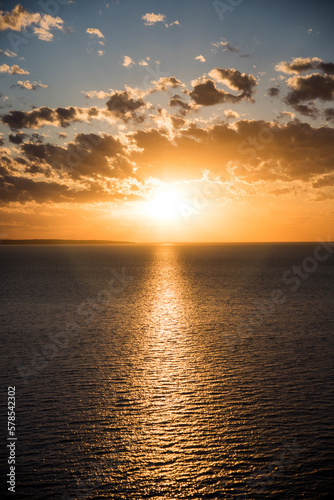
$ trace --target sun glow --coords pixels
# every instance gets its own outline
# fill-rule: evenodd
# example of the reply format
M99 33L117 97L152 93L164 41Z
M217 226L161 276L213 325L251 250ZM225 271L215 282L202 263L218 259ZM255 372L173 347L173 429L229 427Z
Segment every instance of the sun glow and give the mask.
M145 214L161 222L172 222L178 220L181 216L181 212L180 210L183 200L180 194L177 190L170 186L160 189L159 189L152 198L147 201L145 205Z

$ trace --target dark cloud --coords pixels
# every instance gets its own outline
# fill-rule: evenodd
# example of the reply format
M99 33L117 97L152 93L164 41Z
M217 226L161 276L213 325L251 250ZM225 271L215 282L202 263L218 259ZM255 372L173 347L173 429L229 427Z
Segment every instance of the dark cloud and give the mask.
M118 140L109 135L102 136L95 134L86 134L80 133L65 147L49 144L41 144L27 143L22 145L21 149L25 156L32 162L42 165L50 166L56 171L60 173L65 173L74 179L79 179L83 177L97 178L101 176L112 178L122 178L133 175L133 168L126 156L126 151L122 143Z
M325 113L325 119L328 121L334 121L334 108L327 108L324 113Z
M34 179L34 175L46 174L37 164L31 164L25 170L26 176L12 174L5 168L0 166L0 204L5 205L9 203L16 203L25 204L31 202L35 202L39 204L74 203L109 202L115 200L122 200L141 199L135 185L129 188L123 189L125 192L123 195L121 186L118 192L113 185L106 183L105 187L96 181L89 181L79 187L75 185L67 185L51 179L45 180Z
M285 98L286 103L294 107L303 102L318 99L321 101L331 101L334 97L334 76L326 75L322 75L317 73L305 76L295 76L290 78L287 83L289 87L293 89Z
M103 188L98 182L90 182L80 189L50 180L36 180L30 177L17 176L7 173L0 169L0 197L2 205L15 202L23 204L31 202L35 202L39 204L50 203L67 203L72 202L79 203L103 201L109 201L117 199L125 199L124 195L117 193L112 193L107 189ZM39 167L32 165L25 170L29 176L40 173ZM129 193L126 198L139 198L133 193Z
M256 79L253 75L244 73L242 75L238 70L231 68L226 69L222 68L216 68L208 74L218 82L222 83L229 87L230 89L242 92L240 97L249 99L253 96L254 89L258 83Z
M272 88L268 88L268 95L272 97L274 97L278 96L279 92L280 92L279 88L275 87L270 87Z
M38 144L44 143L43 142L43 137L39 134L34 132L30 137L30 140L35 143Z
M195 83L194 88L189 94L192 99L197 105L204 106L210 106L222 103L229 102L236 102L241 101L239 97L218 89L217 88L213 80L205 80L207 81Z
M79 108L71 106L67 108L60 108L52 109L48 107L37 108L31 111L11 111L7 114L1 116L2 122L14 130L25 128L30 128L35 129L48 124L55 126L68 127L71 122L87 122L98 115L98 111L97 108Z
M73 141L67 144L66 148L51 144L43 144L29 143L21 144L21 155L13 159L6 148L0 153L0 197L2 204L12 202L26 203L33 201L40 203L83 202L109 201L113 199L124 199L124 197L115 187L117 183L132 179L134 182L133 167L126 155L127 151L121 142L109 135L100 136L96 134L78 134ZM127 199L138 198L134 191L130 190L127 194ZM34 179L38 175L38 179Z
M189 104L183 101L183 100L180 95L175 95L170 99L169 104L169 106L172 107L179 107L180 109L180 114L184 115L188 112L194 109L194 106L192 106Z
M25 138L28 137L27 135L22 133L17 133L19 134L9 134L9 136L8 137L10 142L14 144L22 144Z
M326 63L326 62L320 62L317 69L318 69L322 71L327 74L332 75L334 75L334 63L330 62Z
M171 119L174 129L178 129L185 125L186 121L182 117L176 116L171 115Z
M147 105L141 97L137 97L132 94L130 90L124 90L126 91L115 92L106 103L107 108L110 113L115 117L121 119L126 122L132 119L136 121L142 121L144 116L138 115L138 111L146 109Z
M34 164L30 164L25 168L25 172L33 175L38 174L42 174L46 177L50 177L51 173L44 168L37 164L32 163Z
M51 182L42 181L36 182L29 178L20 177L2 173L0 173L0 196L2 203L7 202L14 202L25 203L31 201L35 201L39 203L52 202L66 201L67 198L70 191L66 186Z
M29 165L29 161L26 159L22 157L16 157L15 159L16 163L18 163L24 165Z
M222 103L230 102L235 103L245 99L252 100L252 96L257 83L257 81L254 76L246 73L241 74L238 70L232 69L215 68L208 74L217 81L224 84L230 89L241 92L237 95L235 95L217 88L214 81L205 77L199 79L193 83L193 91L188 92L192 99L197 105L206 106L210 106Z
M280 62L276 66L276 70L289 74L298 74L312 70L318 70L330 75L334 75L334 63L330 62L325 62L320 59L316 57L312 58L303 58L299 57L294 59L289 63L285 61Z
M314 104L305 105L301 104L296 104L298 105L294 105L294 109L299 113L304 116L307 116L312 118L315 119L318 117L319 113L317 109L315 108Z

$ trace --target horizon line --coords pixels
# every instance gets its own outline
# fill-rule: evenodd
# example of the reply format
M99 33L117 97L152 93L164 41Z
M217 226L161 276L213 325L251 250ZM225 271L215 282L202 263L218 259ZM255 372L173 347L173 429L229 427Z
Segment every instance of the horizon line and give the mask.
M0 245L34 245L32 244L41 245L118 245L194 245L241 245L252 244L256 245L267 244L304 244L319 243L319 240L281 241L146 241L148 242L143 241L137 242L125 240L77 239L53 238L29 238L23 239L0 239Z

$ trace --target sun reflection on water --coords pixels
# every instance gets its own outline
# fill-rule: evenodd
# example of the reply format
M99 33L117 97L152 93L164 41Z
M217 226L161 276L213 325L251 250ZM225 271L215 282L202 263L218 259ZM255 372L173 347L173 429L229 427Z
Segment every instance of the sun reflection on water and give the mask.
M141 325L141 365L136 371L135 385L140 388L140 393L145 409L137 416L136 425L137 458L145 469L150 480L161 482L162 489L168 488L168 484L188 482L187 492L191 492L201 478L205 477L210 467L210 461L215 458L217 466L222 457L215 457L215 451L211 448L210 455L211 459L207 458L209 443L207 421L210 411L204 400L206 396L203 391L208 383L208 375L199 368L202 362L201 348L196 332L192 330L191 312L189 306L188 288L177 246L158 246L154 255L149 278L146 285L146 303L148 307L142 310ZM219 440L216 436L216 443L212 444L215 448ZM141 473L135 475L139 481Z

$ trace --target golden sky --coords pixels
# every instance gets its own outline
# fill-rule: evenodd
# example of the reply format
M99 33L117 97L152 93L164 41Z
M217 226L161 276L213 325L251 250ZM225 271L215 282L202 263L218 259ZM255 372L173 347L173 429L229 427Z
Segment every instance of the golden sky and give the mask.
M126 240L140 242L314 241L332 234L334 213L334 107L334 66L332 54L333 36L330 22L333 6L315 10L312 1L290 3L286 1L227 2L175 1L168 2L131 0L86 2L52 0L48 2L0 3L0 199L1 203L0 238L49 238Z

